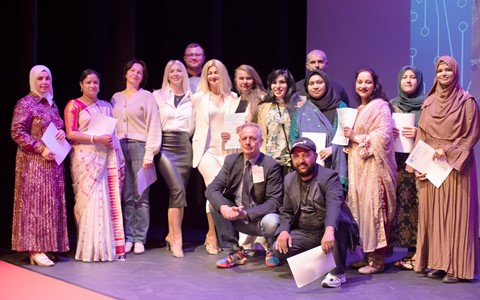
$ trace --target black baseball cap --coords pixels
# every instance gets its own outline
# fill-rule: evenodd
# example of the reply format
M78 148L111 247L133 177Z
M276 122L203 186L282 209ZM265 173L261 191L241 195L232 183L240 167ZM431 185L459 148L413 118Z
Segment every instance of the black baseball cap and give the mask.
M290 153L292 153L295 148L298 147L308 150L311 150L315 152L316 154L316 146L314 142L310 139L306 137L301 137L299 138L293 142L291 148Z

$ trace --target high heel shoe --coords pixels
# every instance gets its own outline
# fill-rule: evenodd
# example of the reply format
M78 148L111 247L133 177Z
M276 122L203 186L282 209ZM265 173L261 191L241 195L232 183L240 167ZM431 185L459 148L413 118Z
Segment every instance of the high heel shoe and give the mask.
M219 248L218 243L216 237L208 236L207 236L204 244L206 247L206 252L211 255L215 255L218 254L221 249Z
M165 238L167 250L168 250L172 252L172 256L179 258L185 257L182 249L182 245L175 246L173 245L174 243L170 241L170 240L166 238L166 240Z
M35 265L35 264L39 266L45 267L54 265L54 262L49 259L45 254L46 253L31 253L30 256L30 263L31 265Z

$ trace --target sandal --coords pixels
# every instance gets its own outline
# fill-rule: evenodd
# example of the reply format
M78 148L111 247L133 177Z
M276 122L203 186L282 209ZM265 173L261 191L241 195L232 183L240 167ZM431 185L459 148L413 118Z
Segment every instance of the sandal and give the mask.
M376 273L383 272L384 268L383 267L379 268L377 268L369 264L368 265L363 267L358 270L359 273L366 275L374 274Z
M413 258L415 257L415 253L413 253L409 252L408 254L401 259L394 262L394 266L397 267L402 268L406 262L407 262ZM415 260L414 258L413 260Z
M221 250L219 246L218 247L218 242L215 236L207 236L204 244L206 247L206 252L211 255L215 255L219 253Z
M410 258L404 258L401 263L400 268L404 270L414 270L415 266L415 256L414 256Z
M366 255L362 260L356 262L352 262L350 265L350 267L358 269L364 267L368 265L368 259Z

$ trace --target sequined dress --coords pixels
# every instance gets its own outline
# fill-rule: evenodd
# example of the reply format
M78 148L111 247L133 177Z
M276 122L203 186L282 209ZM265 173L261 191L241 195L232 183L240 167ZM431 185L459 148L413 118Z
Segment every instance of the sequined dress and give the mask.
M67 225L65 195L64 167L63 163L58 165L55 160L49 161L45 160L41 154L45 148L45 144L41 140L43 134L51 121L59 130L65 125L59 115L58 107L54 104L50 106L47 100L31 93L18 101L15 107L11 128L11 137L18 145L16 158L12 236L12 249L18 251L53 252L65 252L69 250L69 245Z

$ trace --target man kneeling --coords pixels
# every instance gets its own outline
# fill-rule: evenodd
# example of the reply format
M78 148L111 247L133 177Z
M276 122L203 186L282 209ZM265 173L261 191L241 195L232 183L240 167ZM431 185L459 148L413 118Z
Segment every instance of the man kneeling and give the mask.
M240 144L242 153L228 155L220 172L208 186L205 195L210 202L212 214L221 248L229 252L226 258L216 262L218 268L228 268L246 263L247 259L243 248L239 246L236 231L255 236L264 236L267 242L265 246L267 253L265 260L266 266L276 266L280 263L270 250L274 240L274 235L279 223L278 211L283 197L283 188L280 165L273 159L260 152L260 148L263 142L261 129L257 124L247 123L240 126Z
M274 255L283 263L287 258L320 245L324 253L332 252L337 266L322 280L322 287L338 287L347 280L345 276L347 247L353 249L358 243L358 227L344 201L344 195L338 173L316 164L317 155L315 143L308 138L302 137L292 143L291 153L293 166L296 171L288 174L284 181L284 197L283 204L280 210L280 224L276 232L278 236L274 246Z

